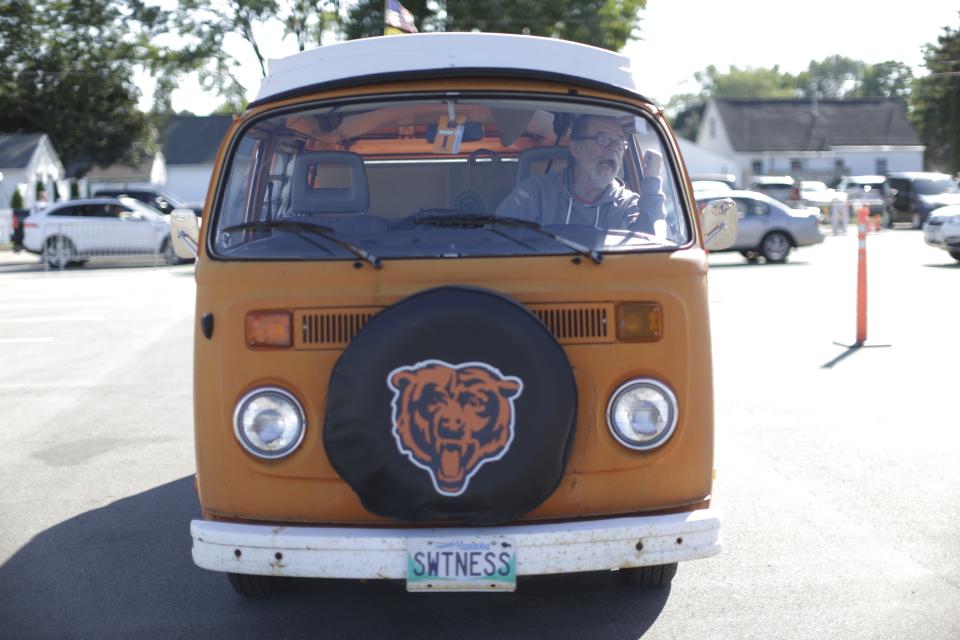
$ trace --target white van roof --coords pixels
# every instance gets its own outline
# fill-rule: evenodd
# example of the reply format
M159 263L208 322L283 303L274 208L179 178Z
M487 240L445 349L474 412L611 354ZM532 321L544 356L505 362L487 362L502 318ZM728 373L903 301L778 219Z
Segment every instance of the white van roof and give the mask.
M629 58L597 47L545 37L482 33L426 33L365 38L320 47L283 58L269 61L269 71L253 104L278 96L290 95L329 84L341 84L348 80L435 72L455 74L467 71L535 75L539 77L565 77L593 84L602 84L639 95Z

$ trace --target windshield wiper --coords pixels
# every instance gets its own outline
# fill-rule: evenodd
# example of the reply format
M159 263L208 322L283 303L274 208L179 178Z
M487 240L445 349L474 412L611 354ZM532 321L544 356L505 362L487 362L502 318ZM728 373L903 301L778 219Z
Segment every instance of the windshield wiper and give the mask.
M438 215L426 213L428 214L413 217L413 223L431 226L454 226L475 225L480 226L488 224L527 228L552 239L584 256L591 258L597 265L603 262L603 256L599 252L577 242L543 229L539 223L533 221L501 216L481 214ZM491 230L516 242L516 239L495 229Z
M324 248L309 240L302 232L307 232L321 237L347 250L357 257L365 260L378 269L382 267L382 262L378 257L359 247L336 237L332 228L326 226L306 222L283 220L271 220L269 221L258 221L241 223L222 230L226 232L248 230L264 230L281 229L289 231L313 245L324 250Z

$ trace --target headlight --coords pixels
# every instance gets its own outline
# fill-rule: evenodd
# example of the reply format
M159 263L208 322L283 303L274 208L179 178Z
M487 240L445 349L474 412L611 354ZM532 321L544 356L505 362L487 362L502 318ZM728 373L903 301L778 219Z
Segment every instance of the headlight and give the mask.
M304 436L306 422L302 407L293 395L283 389L272 387L256 389L244 396L238 404L234 416L234 425L236 437L246 450L257 457L273 459L288 455L299 446Z
M632 380L620 386L611 397L607 411L607 422L613 436L626 447L637 450L649 450L662 445L672 434L677 422L677 403L675 395L667 386L655 380L646 378Z

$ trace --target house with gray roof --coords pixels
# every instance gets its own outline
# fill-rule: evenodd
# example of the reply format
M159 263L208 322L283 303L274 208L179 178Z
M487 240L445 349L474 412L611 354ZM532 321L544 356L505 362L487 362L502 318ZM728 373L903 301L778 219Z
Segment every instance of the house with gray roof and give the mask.
M764 99L715 99L708 102L696 142L707 150L736 159L743 171L742 182L746 183L752 175L790 175L798 179L816 179L830 183L844 175L885 174L890 172L923 170L924 147L906 116L902 103L892 99L862 98L841 100Z
M189 116L176 115L170 118L161 135L162 150L166 163L166 190L184 200L190 202L204 201L220 144L234 119L233 115Z
M36 194L36 185L39 180L45 185L45 190L51 200L54 192L54 183L62 181L65 175L64 168L48 136L42 133L0 133L0 172L3 176L0 180L0 209L8 209L14 190L19 190L24 200L24 205L27 209L33 205ZM61 189L66 183L59 183L60 192L64 197L68 194Z

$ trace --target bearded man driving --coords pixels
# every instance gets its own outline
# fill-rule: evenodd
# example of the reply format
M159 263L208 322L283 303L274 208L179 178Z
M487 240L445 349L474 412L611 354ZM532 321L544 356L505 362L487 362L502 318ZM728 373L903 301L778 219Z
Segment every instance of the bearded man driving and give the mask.
M565 171L548 173L525 180L505 198L496 211L496 215L535 221L543 225L562 224L584 225L600 229L626 229L654 234L654 223L665 218L664 205L665 201L658 167L648 166L648 175L641 180L641 194L628 190L618 176L628 144L623 128L617 118L583 114L575 120L571 129L571 141L568 149L573 162Z

